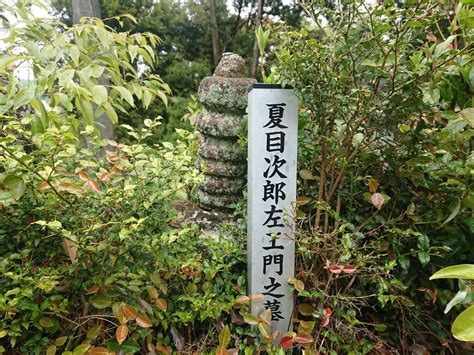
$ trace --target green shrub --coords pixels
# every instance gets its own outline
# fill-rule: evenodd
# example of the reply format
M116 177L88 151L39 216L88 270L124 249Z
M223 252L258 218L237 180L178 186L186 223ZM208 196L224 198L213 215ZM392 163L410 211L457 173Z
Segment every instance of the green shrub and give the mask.
M69 28L53 20L34 19L23 1L2 8L21 23L11 24L6 17L0 16L7 34L7 48L0 58L0 118L0 321L0 353L51 354L59 353L68 354L157 351L169 352L172 345L180 349L202 338L209 338L209 321L218 319L233 306L235 297L243 292L245 281L237 267L243 258L238 241L224 239L214 240L204 238L194 224L175 228L177 215L170 202L177 199L187 199L190 188L201 179L195 167L196 139L192 133L178 129L176 143L145 144L160 122L148 119L137 129L123 123L122 127L130 139L127 144L100 140L98 121L105 111L111 121L117 120L116 111L127 111L141 103L146 109L156 97L166 102L169 89L158 76L145 73L141 76L131 63L139 55L150 65L154 64L152 49L158 38L149 34L116 33L95 18ZM14 67L30 60L34 72L31 81L19 82L13 73ZM18 45L26 47L22 53L18 53Z
M315 351L365 353L374 349L409 348L411 340L418 343L424 330L435 335L426 348L441 349L450 336L446 328L451 320L442 315L442 309L450 298L450 291L439 292L428 278L438 266L473 260L472 187L473 155L472 6L460 4L454 13L441 2L413 1L397 4L389 0L370 6L361 1L345 2L329 11L314 0L303 3L314 24L296 32L283 26L278 33L281 44L275 52L278 59L271 72L272 79L294 86L301 101L299 166L300 170L299 201L298 277L306 286L299 294L298 318L313 325L305 330L313 335ZM305 331L301 325L294 330Z
M197 338L207 320L220 318L223 312L229 312L236 296L242 292L244 277L234 269L242 259L242 251L235 241L200 238L200 230L193 226L177 229L169 226L177 214L170 205L172 199L186 198L187 187L199 181L189 143L194 137L190 134L180 130L181 140L174 146L166 142L157 149L139 144L119 144L102 159L96 159L89 150L79 148L68 132L50 128L41 136L32 137L25 118L22 123L13 120L4 127L0 161L5 170L1 175L0 249L1 253L0 312L4 315L0 323L3 348L31 354L44 352L46 348L55 346L64 350L103 346L111 350L136 352L158 342L171 346L171 328L180 333L189 328ZM119 324L126 324L129 335L120 347L114 334ZM124 305L138 312L139 318L125 320L120 313ZM146 132L137 132L131 129L129 133L141 139ZM12 138L21 137L21 143Z

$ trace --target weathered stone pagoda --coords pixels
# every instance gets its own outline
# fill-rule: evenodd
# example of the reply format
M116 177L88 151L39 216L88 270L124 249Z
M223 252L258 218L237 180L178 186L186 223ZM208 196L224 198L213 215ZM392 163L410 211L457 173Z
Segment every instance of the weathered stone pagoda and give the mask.
M242 195L242 190L245 185L246 161L246 148L240 146L238 137L242 130L243 118L247 104L247 95L249 87L257 80L245 77L245 63L243 58L233 53L224 53L221 60L212 76L204 78L200 84L198 92L198 99L205 107L196 120L197 129L202 134L199 150L198 168L204 173L204 181L198 188L198 195L200 207L209 210L225 210Z

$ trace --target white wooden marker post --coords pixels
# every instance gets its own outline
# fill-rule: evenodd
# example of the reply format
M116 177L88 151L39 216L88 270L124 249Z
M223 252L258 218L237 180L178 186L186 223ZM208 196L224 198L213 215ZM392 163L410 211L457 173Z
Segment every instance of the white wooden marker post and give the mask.
M293 215L296 197L296 170L297 148L298 102L293 90L272 84L254 84L248 96L248 247L247 245L249 295L262 294L266 297L262 301L252 302L252 314L258 316L265 308L272 312L272 333L278 329L281 337L288 329L293 309L293 294L288 285L288 279L294 276L295 246L294 241L294 224Z

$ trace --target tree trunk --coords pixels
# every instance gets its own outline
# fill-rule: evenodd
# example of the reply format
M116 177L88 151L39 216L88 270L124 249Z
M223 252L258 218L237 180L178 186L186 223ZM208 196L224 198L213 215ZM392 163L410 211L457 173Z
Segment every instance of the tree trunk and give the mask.
M101 16L100 4L99 0L72 0L72 4L73 20L74 23L78 23L82 17L95 17L100 18Z
M100 4L99 0L72 0L73 20L74 23L79 23L82 17L92 17L101 18L101 13ZM103 114L96 118L96 127L98 130L102 139L114 139L114 127L106 115L107 114ZM106 78L102 77L98 79L100 84L108 87L110 81ZM86 144L88 148L92 148L92 145L90 141L87 141ZM110 148L106 147L107 151ZM105 152L101 152L100 156L101 155Z
M210 10L211 21L212 37L213 59L214 63L214 67L217 67L221 57L221 48L219 36L217 19L216 6L216 1L214 0L209 0Z
M256 78L258 66L259 56L260 52L259 54L258 42L256 36L255 37L253 52L253 55L251 69L251 77ZM257 10L255 24L255 29L258 29L261 25L263 13L263 10L264 0L258 0Z

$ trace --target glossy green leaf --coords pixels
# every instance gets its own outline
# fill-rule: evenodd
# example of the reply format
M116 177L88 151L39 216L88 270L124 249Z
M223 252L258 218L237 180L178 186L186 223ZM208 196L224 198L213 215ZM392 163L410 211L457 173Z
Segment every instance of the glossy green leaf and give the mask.
M448 278L452 278L470 280L474 280L474 264L461 264L459 265L449 266L438 271L430 277L430 280Z
M65 344L68 338L67 336L61 336L63 337L59 337L54 341L54 345L59 346L61 346Z
M50 328L54 326L54 323L52 319L48 317L43 317L39 320L39 324L44 328Z
M128 339L121 345L121 349L126 353L135 353L141 349L139 345L136 341L132 339Z
M75 347L72 353L74 355L85 355L91 346L90 344L82 344L76 347Z
M101 329L102 328L98 325L93 325L92 327L87 330L86 337L88 340L92 340L98 337L100 333Z
M464 341L470 342L474 341L474 306L470 306L457 317L453 323L451 329L454 337L459 340Z
M90 302L95 308L100 309L104 309L108 307L112 304L112 298L108 296L101 294L100 295L96 295L90 298Z
M55 355L57 350L57 348L54 344L49 346L48 347L46 350L46 355Z

